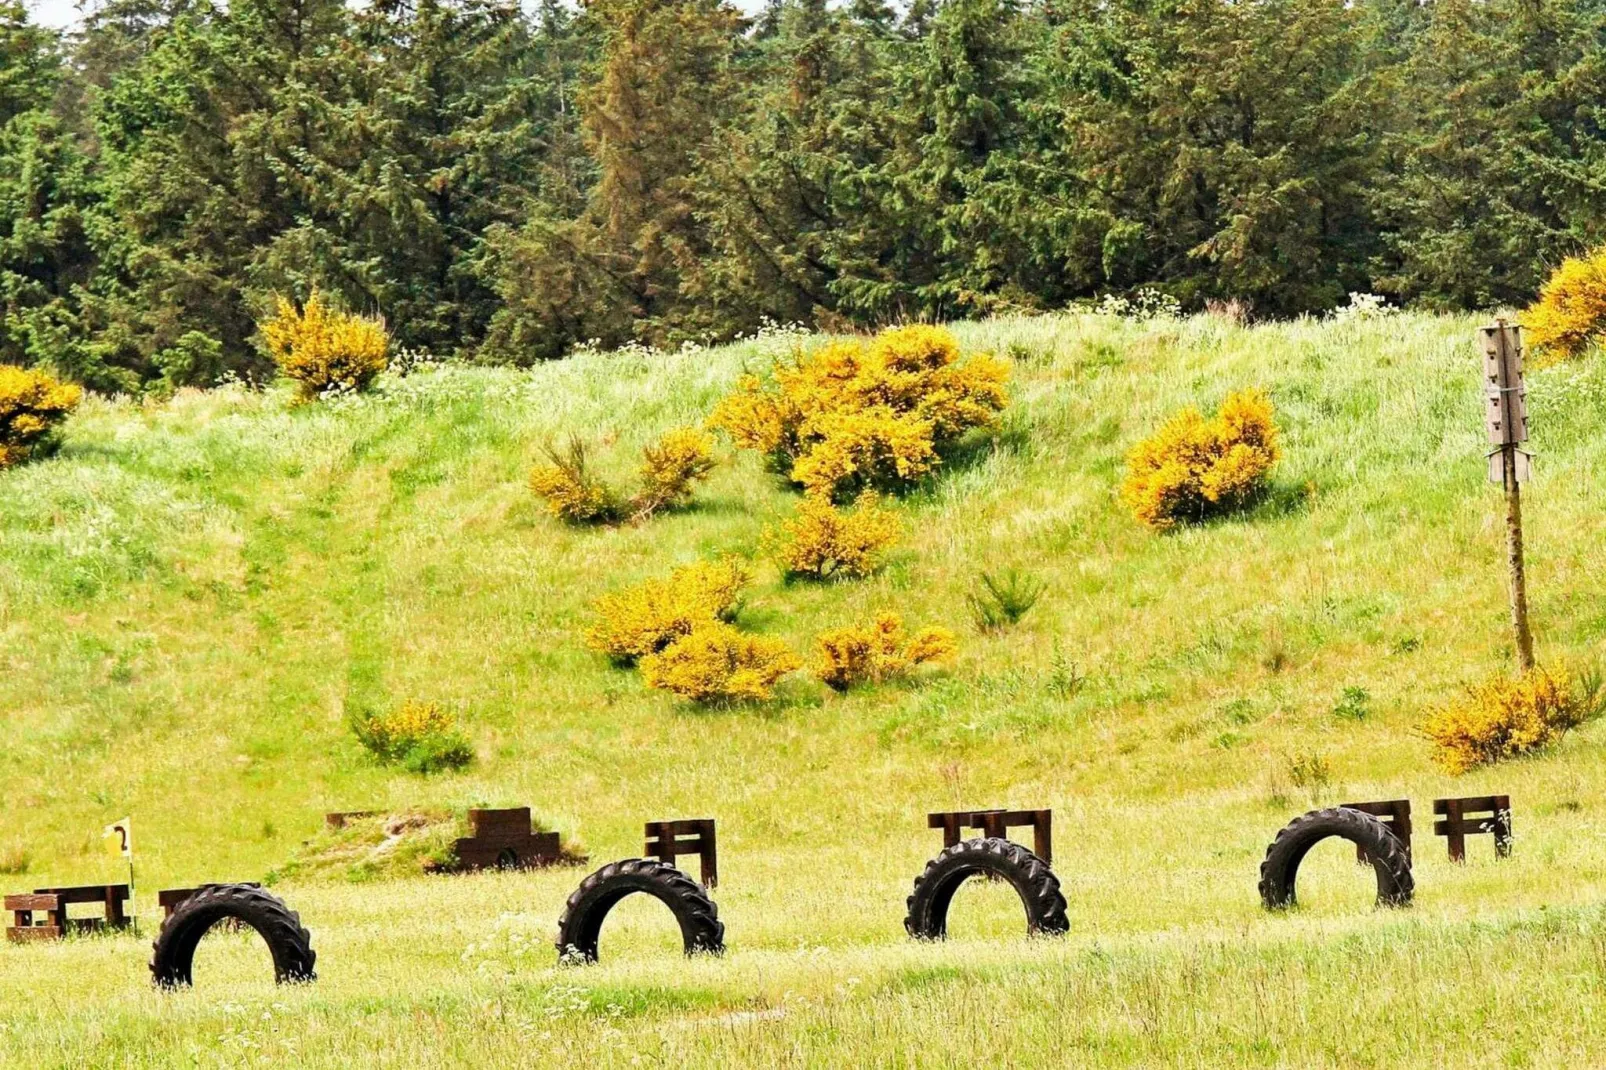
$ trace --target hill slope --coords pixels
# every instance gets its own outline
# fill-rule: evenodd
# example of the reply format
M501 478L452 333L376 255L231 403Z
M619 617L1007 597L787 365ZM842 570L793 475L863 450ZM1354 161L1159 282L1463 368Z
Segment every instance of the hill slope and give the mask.
M516 962L526 987L492 989L538 1021L567 985L613 992L547 1016L574 1025L553 1043L585 1044L609 1000L629 1009L629 1041L688 1056L807 1059L825 1031L872 1061L965 1059L921 1046L947 999L1033 1025L977 1041L1003 1059L1074 1044L1110 1062L1185 1061L1201 1052L1276 1063L1233 993L1249 971L1269 986L1301 1063L1440 1054L1455 1036L1413 1012L1445 994L1399 982L1399 1034L1376 1022L1359 1036L1334 1004L1298 1029L1298 991L1336 998L1357 975L1388 988L1404 966L1466 970L1468 947L1529 982L1597 959L1606 850L1592 841L1603 735L1590 729L1546 757L1452 779L1433 771L1415 727L1430 706L1509 661L1498 495L1485 483L1473 319L1420 317L1238 328L1209 318L1131 324L1105 317L1051 316L955 326L963 344L1013 361L1015 401L1000 432L899 505L908 533L883 574L862 583L788 587L758 553L759 533L795 500L745 454L721 467L693 510L613 531L571 530L548 518L523 483L544 437L581 431L617 475L665 428L700 419L737 378L793 344L786 336L675 354L589 355L525 372L457 367L390 381L373 397L291 409L282 393L186 393L165 404L88 403L56 458L0 475L0 845L32 861L6 888L115 878L95 834L128 812L139 830L143 888L261 874L286 858L329 809L527 803L602 860L637 853L644 819L717 816L733 956L690 968L661 957L657 917L621 921L631 967L557 974L543 951ZM582 648L589 603L602 593L701 556L750 556L758 574L742 623L807 650L818 631L884 609L962 630L962 655L952 672L838 698L799 678L772 708L698 711L656 694ZM321 996L298 997L271 1043L351 1025L365 999L389 997L389 1029L431 999L480 1006L484 972L449 980L500 904L542 938L578 872L286 892L327 936ZM909 881L938 844L923 824L928 809L1052 805L1074 937L1058 949L997 941L911 949L898 928ZM1533 375L1530 410L1541 467L1529 500L1533 612L1542 660L1588 657L1606 636L1600 506L1606 366L1599 360ZM1286 436L1274 492L1252 514L1161 537L1136 526L1114 498L1124 450L1176 409L1249 384L1270 391ZM1254 871L1271 833L1314 799L1411 797L1420 810L1419 906L1406 920L1373 916L1336 848L1315 871L1298 921L1261 918ZM466 772L424 779L372 765L344 729L345 702L438 701L460 713L480 757ZM154 1060L196 1044L223 1059L215 1000L196 993L170 1036L131 971L81 997L118 1003L125 1040L90 1040L91 1010L34 1036L35 1065L90 1043L106 1059ZM1427 831L1429 799L1495 791L1513 796L1520 845L1514 860L1452 869ZM963 596L980 569L1011 565L1047 580L1047 595L1016 631L983 637L968 628ZM0 992L20 993L43 972L135 951L118 940L0 951ZM506 1055L520 1034L481 1021L487 1040L420 1034L385 1057ZM1182 969L1219 1025L1184 1019L1156 993L1148 1011L1099 987L1170 985ZM1545 1057L1593 1049L1563 1025L1573 993L1547 988L1558 1015L1510 1042ZM675 1038L663 1023L736 1009L785 1010L787 991L809 1004L795 1013ZM1540 925L1538 908L1576 910L1544 951L1472 928ZM972 893L982 936L1012 933L1016 908L984 888ZM1332 784L1313 792L1290 783L1292 761L1313 754L1331 767ZM381 902L416 946L398 950L372 927ZM1364 718L1334 715L1346 688L1365 690ZM1090 959L1110 939L1128 950L1117 966ZM1063 1016L1109 1022L1068 1038ZM1053 1016L1032 1017L1044 984Z

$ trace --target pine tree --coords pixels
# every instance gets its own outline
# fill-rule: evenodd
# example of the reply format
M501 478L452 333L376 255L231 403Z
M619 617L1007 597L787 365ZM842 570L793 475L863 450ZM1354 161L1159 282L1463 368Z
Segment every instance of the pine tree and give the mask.
M481 340L496 308L495 293L479 269L487 229L521 219L528 199L569 181L562 171L576 151L567 95L579 57L545 57L516 6L482 0L394 0L367 8L357 19L357 38L366 44L358 106L350 137L357 150L353 167L326 185L345 262L361 265L362 300L383 312L400 342L446 353L471 352ZM543 14L547 34L554 38L565 33L567 16L550 4Z
M760 319L809 323L834 315L840 304L837 286L842 277L835 250L848 233L871 222L854 180L880 169L891 134L885 101L893 88L886 76L886 27L873 27L818 0L788 0L773 10L775 28L755 62L755 81L760 87L719 131L717 147L707 155L697 179L698 214L706 223L713 248L703 267L707 286L740 327L751 327Z
M929 222L918 256L899 269L922 316L942 317L987 312L1008 303L1033 304L1057 294L1057 265L1036 256L1031 244L1032 215L1042 208L1041 155L1056 139L1052 130L1044 141L1028 120L1028 109L1046 93L1029 42L1043 38L1045 28L1035 12L1024 11L1014 0L946 0L931 18L914 71L911 98L922 102L907 174L910 197L923 196L921 218Z
M1379 161L1374 117L1380 109L1377 84L1359 51L1363 36L1358 9L1340 0L1272 0L1264 4L1228 5L1211 0L1176 0L1152 6L1138 0L1086 1L1067 13L1061 38L1063 74L1073 91L1067 120L1081 138L1079 169L1091 192L1085 218L1099 228L1102 284L1119 289L1150 281L1165 283L1188 302L1231 297L1247 300L1262 314L1284 314L1331 307L1350 289L1365 289L1374 231L1365 198Z
M1568 253L1606 241L1606 216L1600 191L1606 180L1606 5L1596 0L1439 0L1430 6L1394 79L1390 166L1374 183L1373 198L1388 250L1380 259L1381 289L1441 309L1528 302L1550 268Z
M495 247L500 294L508 307L497 317L491 341L496 351L516 360L559 355L570 344L594 338L610 345L636 337L656 344L729 332L731 321L701 270L712 249L697 216L694 190L701 163L740 83L738 64L744 22L739 12L718 0L593 0L585 15L602 41L595 76L579 95L586 145L596 167L596 181L579 218L566 220L550 212L539 212L516 234L502 234Z
M226 367L248 375L267 375L268 361L252 343L255 319L271 291L292 282L341 294L361 294L359 266L343 261L327 189L353 167L352 146L339 120L352 60L344 41L350 17L340 0L235 0L226 12L207 7L176 7L167 22L149 30L148 45L95 101L103 201L93 225L102 264L88 309L97 323L96 343L111 361L147 380L160 377L170 383L207 382Z
M87 280L93 264L83 214L91 196L87 161L72 130L53 111L66 74L58 35L29 22L21 3L4 2L0 4L0 363L49 365L56 373L80 379L95 379L99 370L83 347L77 291Z

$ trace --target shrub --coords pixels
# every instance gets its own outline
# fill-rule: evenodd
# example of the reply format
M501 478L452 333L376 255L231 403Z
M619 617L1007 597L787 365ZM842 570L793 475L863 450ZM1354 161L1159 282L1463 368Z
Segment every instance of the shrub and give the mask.
M31 853L22 843L14 843L0 849L0 875L20 875L26 873L31 866L32 860Z
M1396 313L1397 309L1388 305L1385 298L1376 294L1351 291L1348 303L1333 310L1332 317L1336 322L1351 322L1380 319Z
M954 634L945 628L927 628L906 639L902 620L897 614L884 613L869 624L845 627L825 632L817 637L818 655L814 676L839 693L861 682L876 682L908 674L917 664L950 659L958 649Z
M645 681L650 686L698 703L717 703L746 700L762 701L772 697L774 685L783 677L801 667L801 660L781 641L766 637L749 635L724 622L715 620L702 622L657 653L642 658L641 667Z
M356 392L366 389L387 364L388 335L381 321L334 309L315 290L300 312L289 299L278 297L275 315L259 326L270 354L282 374L296 382L302 400L310 400L328 392Z
M1606 338L1606 245L1582 257L1565 259L1540 290L1538 300L1521 314L1520 321L1526 335L1525 341L1537 356L1563 359L1580 355L1590 344Z
M413 772L426 773L469 765L473 758L473 751L468 741L458 729L454 719L435 704L410 701L385 714L359 713L351 719L351 728L358 741L381 762L401 765Z
M998 575L982 571L967 598L973 620L980 631L998 631L1018 623L1036 604L1046 588L1046 583L1017 569L1012 568Z
M1537 667L1517 678L1501 676L1482 684L1468 687L1460 698L1432 714L1422 729L1435 746L1435 761L1449 773L1459 774L1473 768L1542 749L1561 739L1565 733L1598 715L1602 705L1602 681L1593 672L1574 684L1564 672L1551 673Z
M577 438L571 438L565 450L560 450L550 443L542 446L549 462L533 469L528 480L533 492L544 499L550 512L559 519L575 523L604 522L617 519L621 511L620 503L611 489L590 473L584 443Z
M1367 720L1371 711L1371 697L1367 689L1357 686L1346 686L1342 691L1340 698L1332 710L1333 715L1342 719L1357 721Z
M940 466L942 453L970 429L991 426L1007 402L1007 365L986 354L960 361L957 343L947 330L930 326L910 326L886 330L872 340L839 340L775 368L773 385L748 375L714 411L709 425L727 432L738 446L762 453L776 469L809 492L843 499L867 487L904 487Z
M1290 754L1287 759L1289 779L1295 788L1307 791L1313 805L1319 805L1331 785L1332 769L1327 758L1318 751Z
M20 463L36 450L47 444L54 430L81 402L82 390L76 385L59 382L43 372L10 365L0 365L0 469Z
M1111 293L1103 296L1095 309L1096 314L1105 315L1141 322L1156 319L1173 319L1181 317L1183 311L1180 301L1174 296L1151 286L1144 286L1127 296Z
M787 577L821 580L837 577L864 577L880 568L882 552L896 540L900 526L894 513L882 507L873 493L862 495L853 510L840 510L822 495L806 495L799 503L794 517L782 522L779 533L771 533L769 540Z
M1076 661L1064 654L1056 640L1050 669L1046 681L1046 688L1049 694L1057 698L1066 699L1073 698L1084 690L1088 682L1088 675Z
M645 520L661 509L683 506L690 500L696 484L707 478L714 465L712 437L700 429L683 427L671 430L658 441L644 448L641 469L642 488L628 503L589 470L584 443L572 438L563 452L549 445L543 447L549 462L533 469L529 482L532 490L546 501L552 515L573 523L613 523L628 515L635 520Z
M675 640L685 636L699 625L733 619L739 606L740 595L749 578L746 569L732 560L701 562L675 569L666 579L653 580L599 599L594 606L598 621L587 631L587 644L622 665L634 664L640 658L659 652Z
M642 488L632 502L635 517L644 519L660 509L682 506L690 500L696 484L706 479L714 466L713 441L710 435L696 428L683 427L671 430L655 443L644 448L640 473Z
M1259 390L1245 390L1228 395L1215 418L1207 421L1197 408L1189 407L1174 415L1154 436L1137 444L1128 454L1128 474L1121 488L1122 499L1141 522L1161 530L1182 521L1194 521L1241 507L1263 489L1267 475L1281 455L1271 401Z

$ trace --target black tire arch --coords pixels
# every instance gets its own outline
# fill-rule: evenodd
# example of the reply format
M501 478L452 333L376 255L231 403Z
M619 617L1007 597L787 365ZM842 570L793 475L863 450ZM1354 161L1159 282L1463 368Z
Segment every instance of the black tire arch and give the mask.
M946 937L948 912L954 895L965 880L978 875L992 875L1011 885L1023 901L1029 934L1058 935L1069 931L1065 900L1058 880L1046 862L1024 846L1002 838L977 838L950 846L930 861L916 881L907 902L906 931L917 939L938 940Z
M165 921L154 944L150 967L155 984L166 989L191 986L193 958L201 938L219 922L231 919L258 932L271 953L277 983L314 981L316 954L310 946L310 935L300 922L299 915L288 908L284 901L257 886L224 884L203 886L177 906Z
M569 898L558 924L559 931L556 946L562 961L596 962L601 928L609 912L625 897L639 892L651 896L666 904L679 924L686 954L723 952L724 948L724 924L719 920L717 907L701 884L675 867L654 859L628 859L607 865L586 877Z
M1269 846L1260 868L1259 892L1264 906L1275 911L1295 905L1297 872L1303 859L1318 842L1333 837L1348 840L1364 850L1376 876L1378 905L1401 906L1409 904L1415 892L1410 857L1401 843L1377 817L1344 806L1310 811L1296 818L1280 831Z

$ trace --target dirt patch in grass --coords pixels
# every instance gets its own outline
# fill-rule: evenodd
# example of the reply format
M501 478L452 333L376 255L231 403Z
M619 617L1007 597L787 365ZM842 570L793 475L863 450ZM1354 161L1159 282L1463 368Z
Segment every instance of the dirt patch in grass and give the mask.
M471 834L466 811L440 810L405 811L348 816L340 827L327 827L301 845L289 860L266 875L266 884L340 881L358 883L435 873L448 874L456 871L457 859L454 850L456 841ZM578 865L586 861L585 852L566 839L560 841L560 864ZM534 831L549 831L536 819Z

